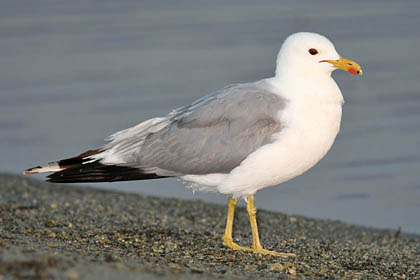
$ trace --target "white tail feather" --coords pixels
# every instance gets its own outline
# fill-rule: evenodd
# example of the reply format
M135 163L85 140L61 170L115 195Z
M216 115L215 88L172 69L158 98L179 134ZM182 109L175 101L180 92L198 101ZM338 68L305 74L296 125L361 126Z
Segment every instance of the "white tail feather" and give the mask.
M48 163L48 165L42 167L40 166L31 168L24 171L24 174L34 174L38 173L55 172L60 171L64 169L64 168L59 167L58 162L50 162L52 163Z

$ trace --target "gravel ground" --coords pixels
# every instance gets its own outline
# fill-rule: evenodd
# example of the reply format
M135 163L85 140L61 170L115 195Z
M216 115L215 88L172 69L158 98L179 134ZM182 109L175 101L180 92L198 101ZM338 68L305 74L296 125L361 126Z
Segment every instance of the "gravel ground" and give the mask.
M233 251L223 246L221 240L224 230L227 207L196 201L187 201L168 199L50 184L10 174L0 174L0 279L150 279L262 279L305 279L309 278L322 279L420 279L420 237L393 230L377 230L331 221L314 219L265 211L257 212L262 243L269 249L297 254L297 258L284 258ZM239 244L249 245L251 237L247 215L244 207L239 207L236 212L234 227L234 237Z

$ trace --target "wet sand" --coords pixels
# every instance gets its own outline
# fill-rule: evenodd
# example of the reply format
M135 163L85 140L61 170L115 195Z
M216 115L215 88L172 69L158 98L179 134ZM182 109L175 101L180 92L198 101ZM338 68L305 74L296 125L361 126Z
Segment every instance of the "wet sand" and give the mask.
M295 253L297 258L284 258L233 251L222 245L221 238L224 231L226 207L199 201L186 201L98 190L80 187L53 185L15 175L0 174L0 275L10 279L139 279L254 279L263 277L280 279L292 276L297 279L322 278L376 279L380 278L413 279L420 277L420 237L393 230L378 230L345 224L340 222L314 219L265 211L257 212L262 241L267 249ZM239 207L236 213L233 236L240 245L250 244L251 235L245 208Z

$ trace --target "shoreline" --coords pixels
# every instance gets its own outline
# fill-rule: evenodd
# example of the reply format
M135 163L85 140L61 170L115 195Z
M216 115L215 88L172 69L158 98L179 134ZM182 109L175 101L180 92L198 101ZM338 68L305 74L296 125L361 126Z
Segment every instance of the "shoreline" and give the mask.
M339 222L278 213L262 210L257 213L261 240L267 249L298 254L296 258L284 258L233 251L223 246L221 239L224 230L227 207L200 201L185 201L177 199L161 198L66 185L50 184L18 175L0 173L0 274L15 279L22 277L65 279L114 279L118 277L125 279L135 279L140 276L144 279L253 279L257 278L274 279L293 277L297 279L314 278L374 278L413 279L420 276L420 236L392 230L373 229ZM246 210L239 206L236 212L233 233L235 241L244 246L250 245L250 230Z

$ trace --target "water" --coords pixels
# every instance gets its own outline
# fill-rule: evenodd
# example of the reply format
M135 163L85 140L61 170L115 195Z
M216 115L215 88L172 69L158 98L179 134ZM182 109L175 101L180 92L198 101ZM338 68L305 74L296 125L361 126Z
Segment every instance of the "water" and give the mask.
M232 83L247 82L271 76L274 70L274 61L281 43L288 34L299 31L314 31L326 35L333 40L339 53L360 63L365 73L364 77L354 77L344 72L335 71L334 76L342 90L346 100L341 131L331 151L318 165L303 175L279 186L259 191L256 197L256 207L295 214L340 220L351 223L420 233L420 78L419 49L420 1L349 1L345 3L333 1L280 1L178 1L166 5L155 1L40 1L3 1L0 15L0 171L21 173L25 168L70 156L101 145L105 136L149 118L162 115L203 95ZM157 195L226 203L225 196L210 194L194 194L174 179L93 185L97 187Z

